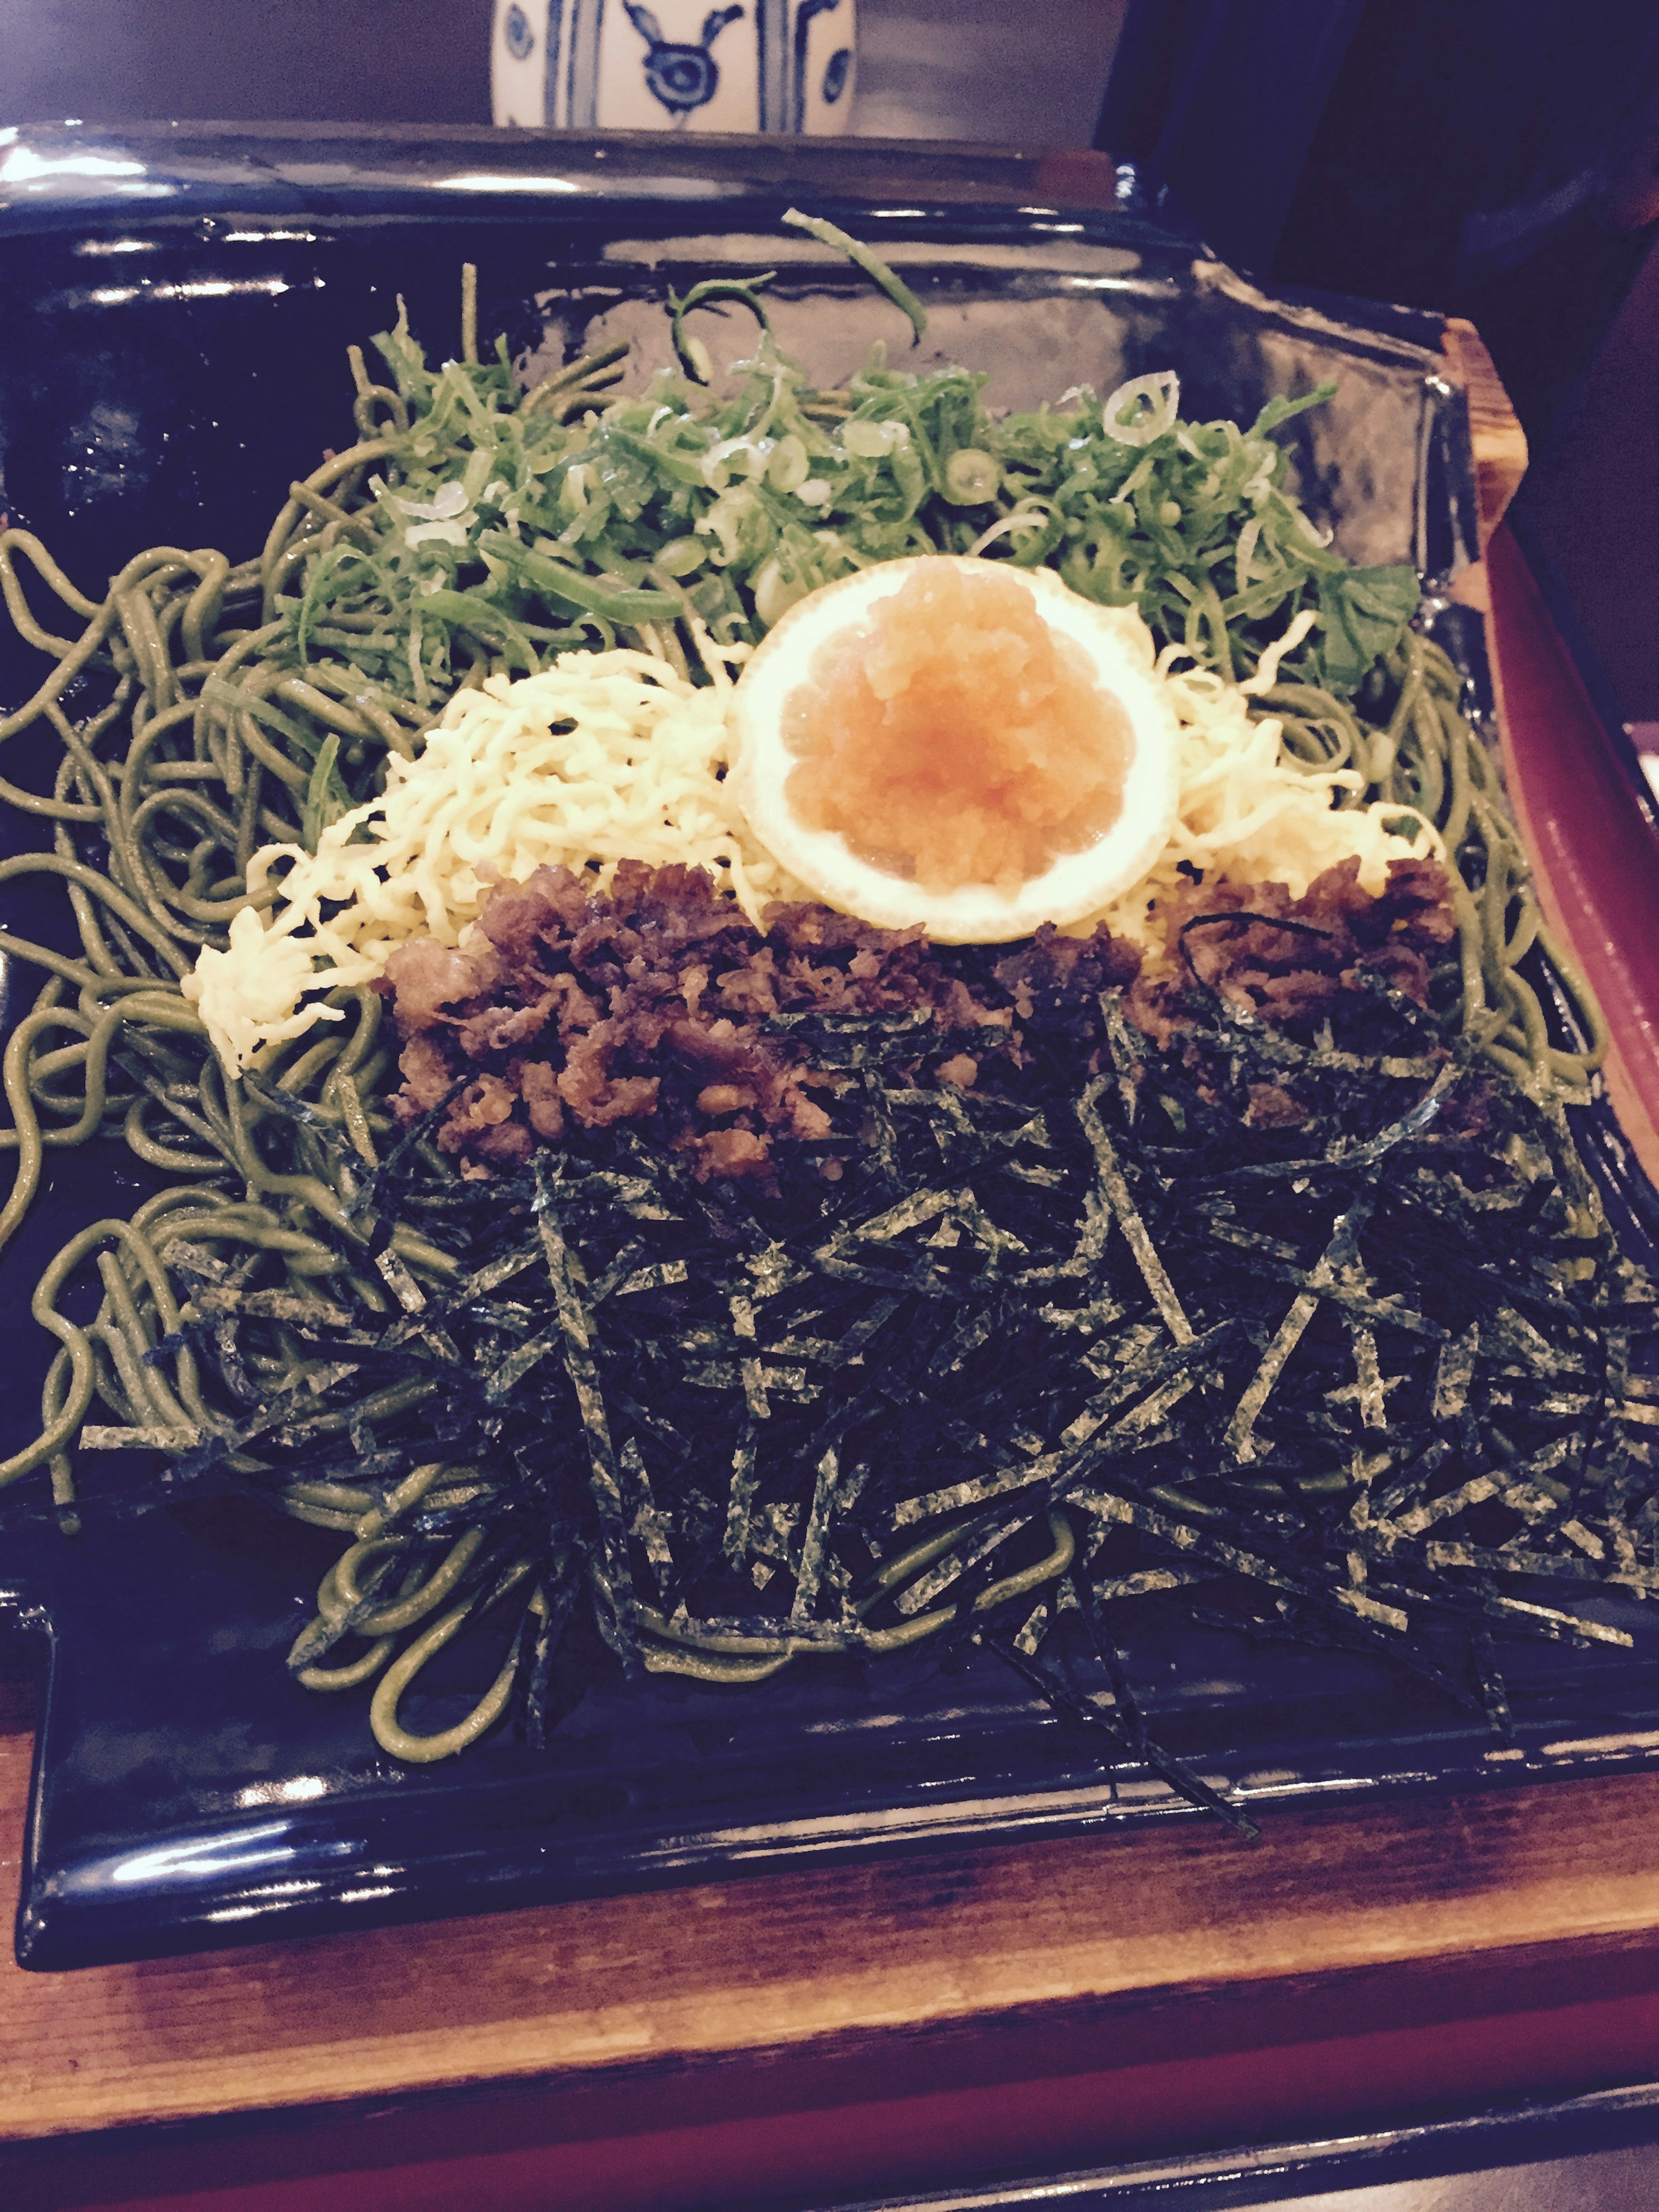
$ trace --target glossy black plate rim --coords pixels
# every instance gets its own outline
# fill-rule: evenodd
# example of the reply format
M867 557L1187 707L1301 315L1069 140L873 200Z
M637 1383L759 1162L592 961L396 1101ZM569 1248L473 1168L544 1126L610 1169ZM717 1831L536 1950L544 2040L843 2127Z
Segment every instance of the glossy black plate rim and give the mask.
M390 125L181 122L98 125L45 121L0 129L0 234L27 234L106 216L154 224L254 208L358 220L490 216L531 222L551 206L642 200L715 210L722 201L811 194L818 207L842 197L872 225L871 237L929 210L948 210L967 232L981 223L1020 240L1058 216L1106 217L1121 240L1206 250L1200 237L1146 200L1133 163L1109 164L1096 155L975 142L814 139ZM1112 205L1102 206L1100 185L1112 176ZM1400 328L1400 309L1377 308ZM906 205L883 207L897 192Z

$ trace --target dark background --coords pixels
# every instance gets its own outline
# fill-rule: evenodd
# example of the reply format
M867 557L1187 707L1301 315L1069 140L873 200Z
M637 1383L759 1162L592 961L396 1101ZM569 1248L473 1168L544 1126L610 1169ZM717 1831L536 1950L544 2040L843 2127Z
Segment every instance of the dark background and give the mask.
M489 122L492 0L0 0L0 121L204 118Z

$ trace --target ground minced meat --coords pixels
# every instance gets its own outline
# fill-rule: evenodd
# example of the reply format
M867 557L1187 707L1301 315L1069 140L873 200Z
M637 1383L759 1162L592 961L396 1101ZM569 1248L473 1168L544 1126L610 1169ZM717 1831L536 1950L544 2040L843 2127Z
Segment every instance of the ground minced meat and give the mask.
M1103 929L1085 939L1045 930L1018 948L933 946L920 930L885 932L817 904L774 908L763 934L696 869L623 862L605 894L561 868L492 889L464 949L416 939L392 953L380 988L394 996L404 1081L393 1108L407 1124L447 1100L436 1140L472 1175L525 1163L538 1142L558 1143L569 1127L647 1121L706 1177L769 1177L780 1139L818 1148L825 1176L838 1176L837 1141L858 1140L856 1116L832 1110L850 1088L846 1066L814 1064L811 1018L930 1015L927 1023L896 1025L896 1056L913 1055L911 1080L970 1088L1073 1037L1085 1055L1095 1048L1102 994L1119 988L1129 1018L1166 1042L1195 995L1217 994L1236 1011L1305 1032L1364 989L1363 978L1426 1004L1433 967L1455 935L1444 873L1431 863L1396 862L1380 899L1361 890L1352 860L1325 872L1298 901L1280 884L1195 884L1169 904L1170 942L1182 956L1153 961ZM1275 1095L1256 1102L1262 1120L1297 1118L1295 1102Z

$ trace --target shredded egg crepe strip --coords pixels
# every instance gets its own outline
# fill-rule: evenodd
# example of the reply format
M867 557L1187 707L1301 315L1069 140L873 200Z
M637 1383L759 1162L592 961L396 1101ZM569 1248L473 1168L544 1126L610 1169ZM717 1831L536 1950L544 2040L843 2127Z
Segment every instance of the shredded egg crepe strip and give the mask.
M1164 950L1156 908L1181 886L1182 862L1212 880L1283 883L1299 899L1322 871L1350 857L1358 857L1360 884L1374 896L1386 889L1388 866L1393 860L1443 858L1443 844L1433 825L1413 809L1379 800L1362 808L1341 803L1365 787L1358 770L1317 769L1284 755L1278 718L1251 719L1251 694L1272 689L1279 657L1299 643L1313 617L1304 614L1263 657L1259 674L1241 688L1199 666L1175 667L1188 656L1177 647L1164 647L1157 662L1180 726L1180 792L1176 823L1164 853L1144 882L1083 926L1091 930L1103 921L1116 933ZM1413 824L1411 836L1398 834L1401 823Z
M498 677L453 698L417 760L389 759L386 793L324 829L314 856L296 845L270 845L252 857L246 888L258 899L279 862L292 862L269 923L251 906L232 921L227 951L205 948L184 984L228 1069L240 1071L260 1050L342 1016L312 996L377 978L396 946L419 934L459 945L494 876L522 882L541 864L594 869L596 887L607 888L620 859L705 867L758 927L768 902L805 894L748 832L724 773L732 754L732 683L710 647L711 685L696 688L664 661L636 651L563 653L549 671L515 681ZM1284 882L1297 898L1327 866L1358 855L1363 887L1381 893L1391 860L1441 856L1441 840L1427 821L1397 805L1341 805L1364 786L1357 770L1316 769L1282 756L1280 721L1251 717L1251 693L1272 687L1279 658L1299 643L1311 617L1300 616L1243 688L1165 648L1156 665L1180 724L1180 800L1172 836L1144 882L1073 932L1106 923L1116 933L1164 951L1156 908L1180 887L1182 862L1213 878ZM1415 822L1411 837L1389 825Z
M295 844L269 845L252 856L246 889L257 900L281 863L291 863L270 921L250 906L232 920L227 951L205 948L183 985L228 1068L246 1068L261 1047L289 1040L338 1012L302 998L377 978L397 945L423 933L453 947L476 917L493 878L523 881L541 864L594 869L595 886L607 889L619 860L697 865L726 886L750 920L797 888L747 835L723 776L730 744L730 678L710 647L711 685L695 687L665 661L633 650L563 653L549 671L514 681L498 676L453 698L416 759L389 758L385 793L323 829L314 856Z

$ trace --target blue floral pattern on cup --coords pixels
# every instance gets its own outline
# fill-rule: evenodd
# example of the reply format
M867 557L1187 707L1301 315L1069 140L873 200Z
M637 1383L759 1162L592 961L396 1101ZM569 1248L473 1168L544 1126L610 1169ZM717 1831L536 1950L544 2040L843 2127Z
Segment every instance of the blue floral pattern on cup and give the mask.
M806 70L811 23L817 15L834 12L840 6L840 0L799 0L793 27L793 94L789 127L796 133L804 132L806 100Z
M611 129L838 135L848 129L856 70L858 0L494 0L492 108L498 125L579 130Z
M720 33L745 13L743 6L732 5L711 10L704 19L698 45L666 40L655 14L636 0L625 0L625 13L648 47L643 64L646 82L652 94L678 121L695 108L708 104L718 88L719 71L710 50Z

